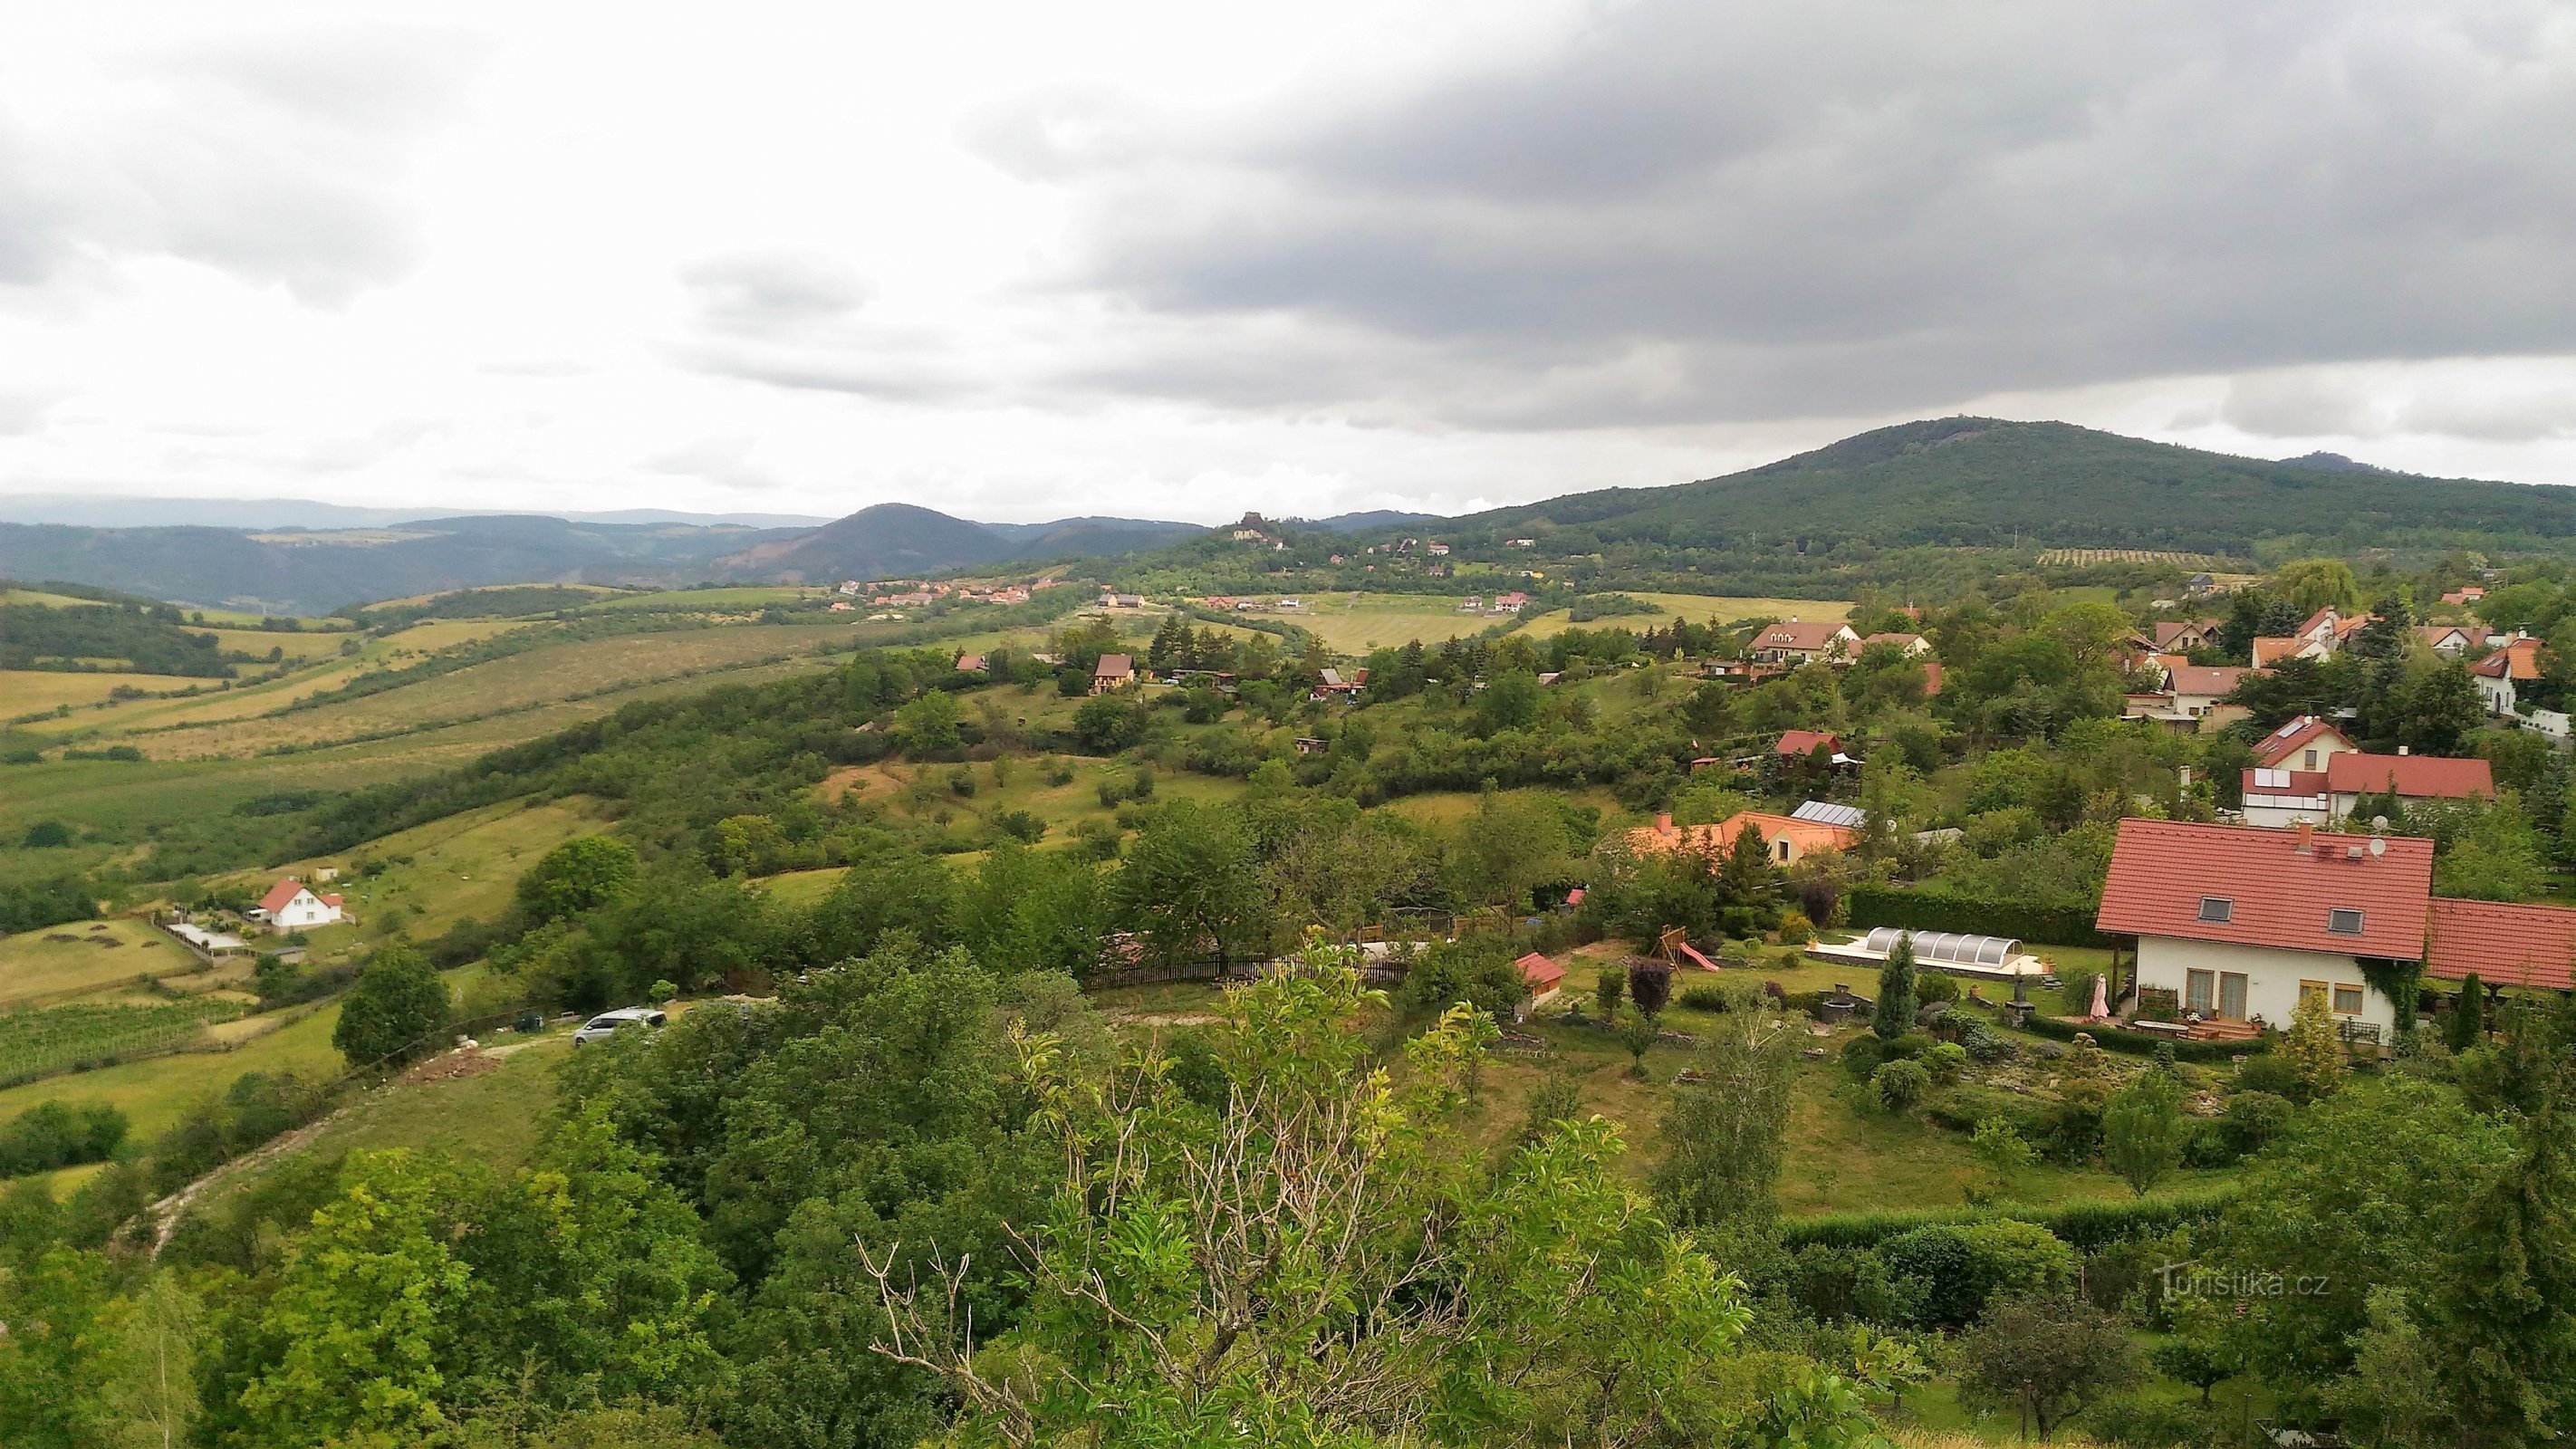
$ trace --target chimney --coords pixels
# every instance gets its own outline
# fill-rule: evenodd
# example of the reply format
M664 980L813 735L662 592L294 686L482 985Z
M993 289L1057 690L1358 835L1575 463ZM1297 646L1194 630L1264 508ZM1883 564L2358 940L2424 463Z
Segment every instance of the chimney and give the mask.
M2294 853L2312 855L2314 852L2313 839L2314 828L2311 822L2303 820L2297 823L2297 835Z
M1673 828L1673 817L1669 810L1656 814L1655 827L1658 833L1670 833Z

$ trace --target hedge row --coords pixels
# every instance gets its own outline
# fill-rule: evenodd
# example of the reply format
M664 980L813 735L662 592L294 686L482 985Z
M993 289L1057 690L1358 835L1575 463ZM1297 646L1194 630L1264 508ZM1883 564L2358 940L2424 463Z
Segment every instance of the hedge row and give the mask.
M2134 1055L2155 1056L2160 1047L2171 1046L2176 1061L2223 1064L2241 1056L2258 1054L2269 1049L2268 1036L2239 1041L2195 1041L2175 1039L2112 1025L2100 1025L2032 1013L2025 1024L2029 1032L2069 1043L2079 1034L2090 1034L2102 1048Z
M2042 1208L2002 1206L1840 1212L1782 1219L1777 1227L1781 1244L1792 1251L1814 1244L1868 1249L1897 1234L1936 1224L1958 1225L2010 1220L2036 1224L2080 1250L2091 1251L2116 1241L2214 1220L2232 1198L2232 1188L2220 1188L2135 1199L2101 1199Z
M2034 943L2108 948L2115 939L2094 929L2095 907L2079 905L2049 906L1879 885L1857 885L1845 895L1849 924L1856 929L1890 925L1920 932L1941 931L2008 937Z

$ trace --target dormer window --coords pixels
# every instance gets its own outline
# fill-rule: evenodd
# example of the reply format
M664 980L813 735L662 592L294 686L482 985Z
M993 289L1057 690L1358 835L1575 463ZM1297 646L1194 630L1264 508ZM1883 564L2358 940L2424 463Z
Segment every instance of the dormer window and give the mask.
M2232 898L2214 897L2201 897L2198 918L2202 922L2215 923L2231 923L2233 906Z
M2335 908L2329 909L2326 930L2333 934L2360 936L2364 929L2364 911L2354 908Z

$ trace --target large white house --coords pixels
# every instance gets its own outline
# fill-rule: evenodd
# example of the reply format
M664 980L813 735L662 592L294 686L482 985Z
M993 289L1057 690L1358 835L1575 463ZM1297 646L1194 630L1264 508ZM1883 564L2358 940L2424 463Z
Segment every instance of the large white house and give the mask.
M343 896L336 894L317 894L292 876L276 882L249 915L283 930L299 930L336 923L342 919Z
M2396 1024L2393 1005L2369 980L2364 961L2421 961L2426 953L2433 851L2429 840L2336 833L2303 827L2290 831L2128 818L2120 823L2096 928L2136 939L2138 985L2172 991L2185 1018L2222 1025L2286 1028L2302 996L2319 997L2339 1022L2375 1027L2384 1039Z

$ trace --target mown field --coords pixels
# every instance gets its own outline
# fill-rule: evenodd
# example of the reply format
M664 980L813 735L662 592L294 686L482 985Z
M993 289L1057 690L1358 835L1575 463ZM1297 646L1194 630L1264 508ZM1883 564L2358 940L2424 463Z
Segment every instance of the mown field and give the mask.
M201 963L182 946L142 921L120 918L103 921L71 923L0 937L0 1011L35 998L97 990L145 975L194 974Z
M1615 616L1575 625L1568 610L1552 611L1523 624L1523 632L1542 639L1569 628L1614 626L1636 629L1665 623L1677 615L1693 623L1728 623L1755 618L1848 621L1853 605L1847 601L1717 596L1631 591L1617 591L1655 609L1651 614Z

